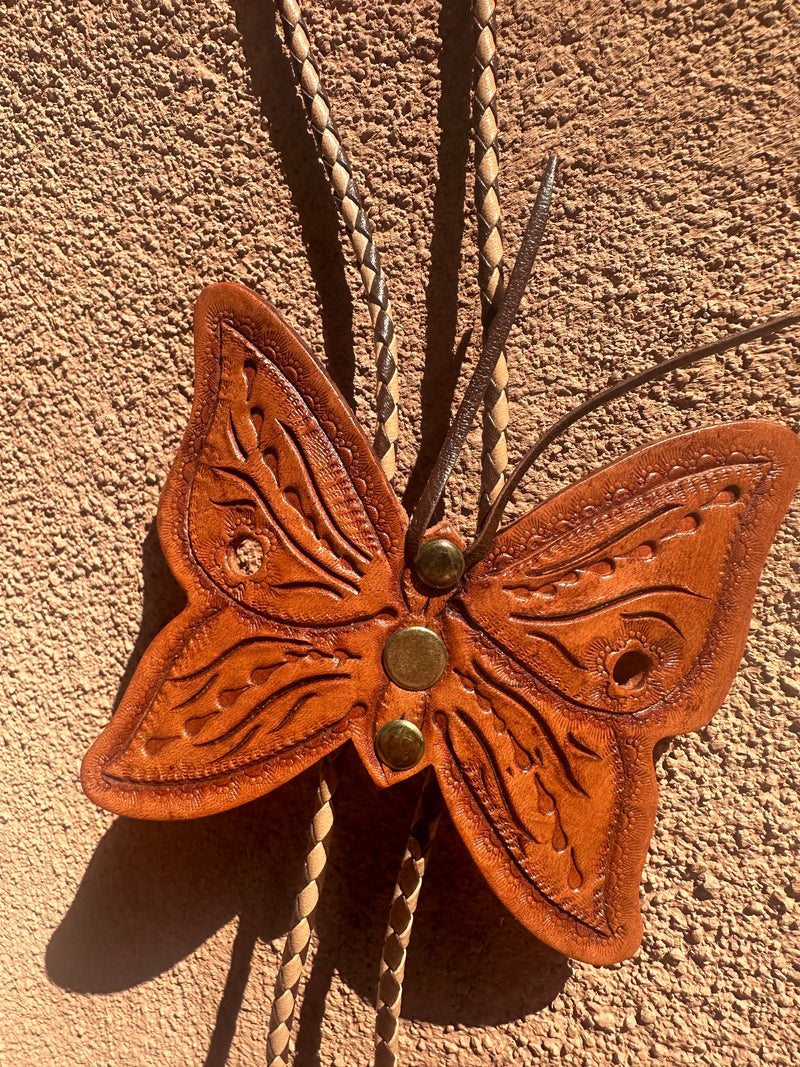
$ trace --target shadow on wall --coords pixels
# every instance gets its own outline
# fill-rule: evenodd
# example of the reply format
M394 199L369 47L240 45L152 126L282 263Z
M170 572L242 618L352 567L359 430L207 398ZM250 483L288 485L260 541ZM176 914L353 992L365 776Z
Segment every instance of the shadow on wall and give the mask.
M243 51L250 71L252 92L260 101L262 115L267 122L270 140L280 160L283 181L291 196L300 227L303 244L320 304L327 371L350 405L354 407L354 381L355 363L353 325L353 302L347 279L345 255L338 212L325 172L317 156L316 144L308 127L303 103L297 93L291 63L278 34L274 4L256 0L233 0L232 5L242 40ZM289 287L280 294L262 293L288 303L293 295ZM265 212L269 210L269 190L264 191Z
M142 548L143 605L139 631L126 667L121 677L114 702L114 711L119 704L138 664L147 648L163 627L181 612L186 603L186 596L167 565L159 540L155 519L148 527Z
M49 978L64 989L99 994L128 989L164 972L189 955L237 914L240 918L227 979L205 1067L222 1067L227 1061L256 939L273 940L285 935L302 858L305 828L312 803L317 774L312 771L267 797L230 812L204 819L165 823L118 818L100 841L72 904L47 946L46 965ZM540 1010L558 996L569 975L568 959L537 941L504 910L473 864L446 818L436 841L415 924L406 976L403 1016L437 1024L494 1025ZM330 868L317 922L318 949L308 982L299 1025L297 1064L314 1062L320 1041L324 1002L335 969L363 1000L374 1000L381 948L395 876L414 809L418 784L413 780L387 791L377 791L349 747L341 758L341 778Z

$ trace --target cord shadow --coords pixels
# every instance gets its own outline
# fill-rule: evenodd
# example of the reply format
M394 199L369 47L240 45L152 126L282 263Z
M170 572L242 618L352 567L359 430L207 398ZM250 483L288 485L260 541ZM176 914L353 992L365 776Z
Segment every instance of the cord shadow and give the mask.
M354 384L355 362L352 297L347 281L338 214L324 169L318 158L314 137L308 127L304 105L295 88L294 74L277 28L274 0L233 0L232 6L251 79L252 91L260 99L261 112L268 125L270 139L280 162L284 183L290 194L300 224L303 243L321 305L323 336L328 372L351 407L355 406Z
M441 91L437 115L440 132L437 160L438 179L433 206L433 230L430 249L430 270L426 291L425 365L421 385L421 435L419 451L402 502L410 514L417 502L449 428L451 406L460 374L463 354L456 349L460 262L465 220L466 177L470 155L472 58L474 31L469 0L442 0L438 28L442 45L439 57Z
M216 1018L215 1025L203 1067L225 1067L234 1040L237 1022L250 972L253 954L258 936L257 926L251 916L240 915L237 932L232 949L229 970Z

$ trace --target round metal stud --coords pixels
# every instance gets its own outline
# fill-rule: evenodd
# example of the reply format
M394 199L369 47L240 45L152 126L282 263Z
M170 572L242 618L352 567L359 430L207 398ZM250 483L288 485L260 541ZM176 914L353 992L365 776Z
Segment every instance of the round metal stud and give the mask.
M414 567L418 576L428 586L435 589L448 589L456 585L464 573L465 565L464 555L457 545L445 538L434 538L422 544L414 560Z
M419 763L424 753L425 745L422 733L416 725L406 720L392 720L382 725L375 738L375 748L380 761L393 770L402 771L410 769Z
M383 656L384 668L391 681L401 688L410 691L422 691L430 688L440 679L447 665L447 649L441 637L430 629L420 626L412 626L395 632L388 639L384 647Z

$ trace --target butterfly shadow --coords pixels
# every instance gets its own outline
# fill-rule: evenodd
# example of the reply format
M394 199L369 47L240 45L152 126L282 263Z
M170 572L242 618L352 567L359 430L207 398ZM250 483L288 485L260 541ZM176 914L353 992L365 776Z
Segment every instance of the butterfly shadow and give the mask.
M316 775L313 769L267 797L221 815L171 823L117 818L99 842L70 907L50 939L45 959L48 978L63 989L92 994L116 993L152 979L188 957L219 930L239 916L227 974L203 1067L225 1067L233 1041L256 942L278 940L286 933L303 854L305 829L312 806ZM437 839L417 915L406 974L403 1016L442 1025L492 1025L540 1010L561 991L570 973L567 959L538 942L506 913L469 859L446 817ZM372 785L354 753L347 749L339 759L342 778L328 875L317 922L317 945L300 1012L296 1061L299 1067L318 1064L326 999L335 971L363 1001L374 1001L380 954L394 881L414 809L418 779L381 793Z

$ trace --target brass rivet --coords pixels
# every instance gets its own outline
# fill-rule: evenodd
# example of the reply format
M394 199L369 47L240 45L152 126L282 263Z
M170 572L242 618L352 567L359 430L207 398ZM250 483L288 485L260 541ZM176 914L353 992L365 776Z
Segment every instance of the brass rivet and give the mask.
M410 691L421 691L432 687L441 677L447 665L447 650L441 636L423 626L413 626L395 632L387 640L383 653L383 665L388 676L397 686Z
M375 740L376 751L382 763L394 770L401 771L407 770L419 763L424 753L425 745L422 733L416 725L406 720L393 720L384 724L377 733Z
M453 587L462 577L465 567L464 555L455 543L445 538L434 538L424 543L418 551L414 563L415 570L424 583L434 589L447 589Z

